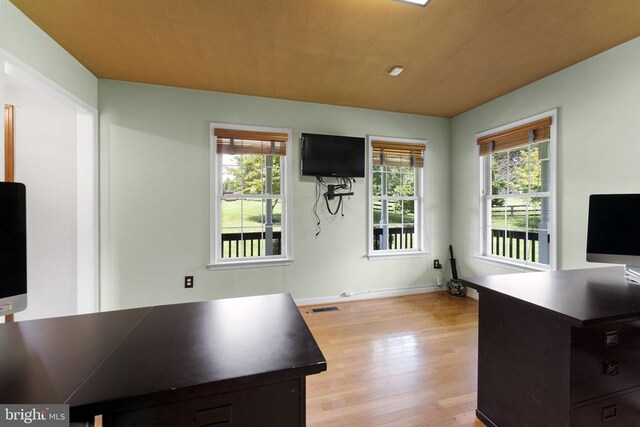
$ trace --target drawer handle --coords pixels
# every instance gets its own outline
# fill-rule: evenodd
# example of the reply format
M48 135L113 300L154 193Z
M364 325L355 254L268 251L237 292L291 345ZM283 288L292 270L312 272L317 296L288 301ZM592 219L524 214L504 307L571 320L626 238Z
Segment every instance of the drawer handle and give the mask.
M603 373L608 376L614 376L618 375L619 371L619 362L616 360L611 360L603 362Z
M602 413L602 420L605 421L612 419L617 417L617 405L610 405L612 406L605 407L603 408Z

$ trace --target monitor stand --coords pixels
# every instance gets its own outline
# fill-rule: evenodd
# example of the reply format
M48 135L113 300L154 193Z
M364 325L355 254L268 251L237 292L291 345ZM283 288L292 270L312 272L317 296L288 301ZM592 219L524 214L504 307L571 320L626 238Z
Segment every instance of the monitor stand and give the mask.
M629 283L631 283L640 284L640 266L633 266L625 265L625 280Z

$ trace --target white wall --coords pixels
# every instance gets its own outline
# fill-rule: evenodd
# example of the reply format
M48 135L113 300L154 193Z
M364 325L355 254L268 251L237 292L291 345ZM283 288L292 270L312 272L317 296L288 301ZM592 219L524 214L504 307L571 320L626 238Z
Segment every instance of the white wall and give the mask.
M475 133L558 107L558 269L565 269L600 266L597 264L586 264L585 257L588 196L593 193L640 192L640 180L638 176L638 160L640 156L640 49L640 37L582 62L454 118L451 125L452 133L451 171L452 193L452 239L454 246L458 248L459 266L462 276L483 275L505 273L513 270L487 265L473 258L477 251L478 209L477 203L478 167Z
M16 320L22 320L75 314L77 310L77 233L77 183L76 168L77 133L76 111L73 106L51 97L43 91L9 75L5 75L5 100L15 106L15 181L25 183L27 190L27 255L28 305L26 310L16 314Z
M15 58L23 62L92 107L97 107L97 78L29 19L8 0L0 0L0 48Z
M373 135L428 139L428 203L427 210L429 243L435 257L445 258L449 237L449 120L430 117L156 86L103 80L98 83L101 131L101 308L106 309L289 291L298 299L338 295L345 290L352 292L422 286L434 283L431 270L431 257L395 260L368 261L366 257L367 215L365 179L359 180L354 189L356 196L345 202L345 217L330 218L322 207L322 233L317 238L312 208L314 200L314 179L300 177L299 162L299 140L301 132L362 136ZM209 259L209 125L210 121L292 128L294 137L293 206L294 265L227 271L210 271L205 268ZM195 275L195 288L188 290L183 287L184 275Z
M62 295L66 299L55 308L37 309L39 314L29 311L17 316L18 319L53 315L68 314L71 306L77 304L80 312L92 311L97 308L97 232L97 157L96 151L97 141L91 136L97 126L97 78L7 0L0 0L0 105L12 101L5 97L5 70L11 69L37 85L40 95L49 94L59 102L66 103L75 109L73 115L85 119L78 123L78 130L84 135L76 142L90 144L90 148L82 144L77 154L83 160L83 167L77 172L80 187L77 204L80 216L76 245L83 249L77 267L81 281L77 297L72 293L64 291L54 292L51 286L46 287L48 293L58 295L51 301L58 303ZM53 277L62 278L71 266L65 261L76 262L75 258L54 264ZM4 157L0 156L0 177L4 172ZM61 250L72 257L66 241ZM64 284L67 290L76 285L76 280ZM66 144L69 140L65 134L59 134ZM29 286L33 289L31 279L38 274L29 276ZM47 203L41 204L36 203L36 207L48 207ZM5 133L0 128L0 144ZM22 179L20 172L16 171L16 179ZM33 214L33 207L29 203L28 210ZM31 243L34 231L29 229ZM50 193L46 192L41 195L47 198ZM37 164L30 159L28 165ZM55 138L47 137L52 144ZM65 221L72 220L64 214ZM23 158L15 161L25 163ZM17 135L17 144L22 144ZM65 203L63 210L70 208Z

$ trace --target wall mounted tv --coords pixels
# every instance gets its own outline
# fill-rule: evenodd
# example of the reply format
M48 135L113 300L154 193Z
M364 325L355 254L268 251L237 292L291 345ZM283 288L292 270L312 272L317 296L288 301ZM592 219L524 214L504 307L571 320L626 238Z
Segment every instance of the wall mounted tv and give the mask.
M329 135L302 133L301 163L302 175L309 176L337 177L360 178L365 177L365 139L360 137L352 137Z

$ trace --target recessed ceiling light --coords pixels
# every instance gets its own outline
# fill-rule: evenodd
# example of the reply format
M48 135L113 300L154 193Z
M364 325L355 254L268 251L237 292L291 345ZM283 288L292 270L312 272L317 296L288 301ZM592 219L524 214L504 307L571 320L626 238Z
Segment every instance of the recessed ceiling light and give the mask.
M425 7L430 0L394 0L398 2L399 2L413 5L423 7Z
M399 66L395 66L388 72L391 76L395 77L399 75L403 72L404 68L405 67Z

